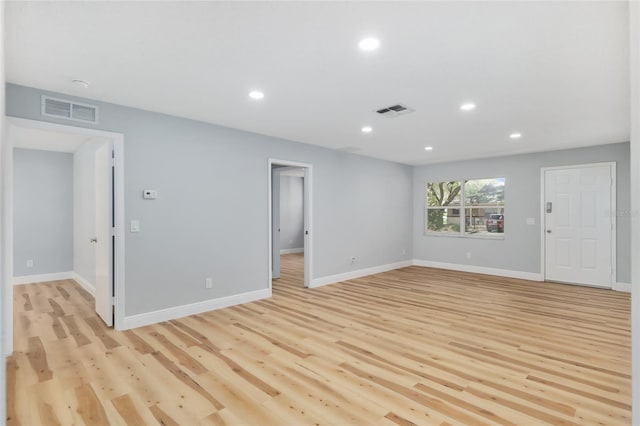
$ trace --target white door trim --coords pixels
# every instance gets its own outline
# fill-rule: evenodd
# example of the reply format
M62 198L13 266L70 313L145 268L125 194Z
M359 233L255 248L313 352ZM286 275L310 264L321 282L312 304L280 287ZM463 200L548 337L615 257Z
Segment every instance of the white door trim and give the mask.
M4 281L7 285L7 300L12 301L13 286L11 285L13 278L13 151L11 135L11 128L25 128L70 133L92 137L98 137L107 139L113 142L115 161L115 180L114 185L116 208L116 243L114 260L115 264L115 322L114 326L116 330L122 329L124 322L125 291L125 250L124 175L124 134L42 121L5 116L5 123L7 131L7 137L5 141L6 156L4 157L3 178L5 187L4 196L4 210L3 215L7 232L3 242ZM5 350L9 355L13 350L13 306L9 301L5 318L7 331L6 336Z
M545 233L546 229L545 217L546 219L545 208L545 175L547 171L588 167L609 166L612 180L611 193L611 213L612 218L611 241L611 264L612 272L610 288L614 288L617 281L617 253L616 248L617 226L617 200L616 196L617 192L617 184L616 161L611 162L589 163L583 164L547 167L541 168L540 177L540 241L541 253L540 260L542 281L546 280L546 240Z
M312 182L313 168L312 164L269 158L267 171L268 177L268 214L269 252L268 279L269 291L272 292L272 264L273 260L272 231L272 165L278 165L296 167L305 169L304 184L304 222L305 226L304 233L304 255L305 261L304 282L304 286L308 288L311 284L313 275L313 223L312 219L313 205L313 187Z
M271 172L271 194L270 199L271 203L271 214L272 212L271 225L272 234L271 245L272 253L276 254L270 257L271 266L271 280L280 278L280 256L277 255L280 251L280 210L281 176L277 168L272 168Z

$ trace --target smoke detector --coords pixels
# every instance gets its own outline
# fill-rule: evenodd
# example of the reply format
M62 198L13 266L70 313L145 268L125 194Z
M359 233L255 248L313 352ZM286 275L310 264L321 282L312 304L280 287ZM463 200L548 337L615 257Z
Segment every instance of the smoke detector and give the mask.
M90 83L89 81L81 79L73 79L72 82L75 85L82 88L86 89L89 87Z

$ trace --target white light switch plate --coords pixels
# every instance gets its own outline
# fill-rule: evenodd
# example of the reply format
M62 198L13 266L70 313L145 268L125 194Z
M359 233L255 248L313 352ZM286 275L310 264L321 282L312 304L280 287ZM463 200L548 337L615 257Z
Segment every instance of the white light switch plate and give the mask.
M140 231L140 224L139 220L131 220L130 223L130 232L135 233Z

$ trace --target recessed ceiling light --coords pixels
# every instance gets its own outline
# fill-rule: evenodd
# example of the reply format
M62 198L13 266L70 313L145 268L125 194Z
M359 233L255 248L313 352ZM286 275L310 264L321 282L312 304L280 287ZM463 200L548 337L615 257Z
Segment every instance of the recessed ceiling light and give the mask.
M363 126L361 129L362 133L371 133L373 129L371 128L373 127L367 126Z
M380 45L380 41L376 38L365 38L360 41L358 45L361 50L366 51L372 51L377 49Z
M465 111L470 111L475 109L476 107L477 106L473 103L465 103L460 106L460 110Z
M72 82L75 85L85 89L89 87L90 83L88 81L80 79L73 79Z
M522 136L522 134L520 133L513 133L508 136L512 139L520 139Z
M425 151L429 151L433 150L433 147L429 146L427 146L423 149L425 149Z
M264 98L265 94L261 91L255 90L250 92L249 93L249 97L255 100L259 100Z

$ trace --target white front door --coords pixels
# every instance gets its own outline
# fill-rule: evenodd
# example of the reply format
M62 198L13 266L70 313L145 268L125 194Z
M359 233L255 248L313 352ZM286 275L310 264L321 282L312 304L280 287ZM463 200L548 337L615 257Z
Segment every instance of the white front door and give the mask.
M95 159L95 176L96 236L94 240L96 249L95 308L96 312L108 326L113 326L113 273L112 269L113 259L113 240L112 231L113 227L112 166L112 150L110 144L105 142L96 150Z
M614 225L613 220L612 192L614 167L608 164L546 170L544 174L545 190L544 210L545 252L545 280L610 288L613 284L613 259L612 250Z

